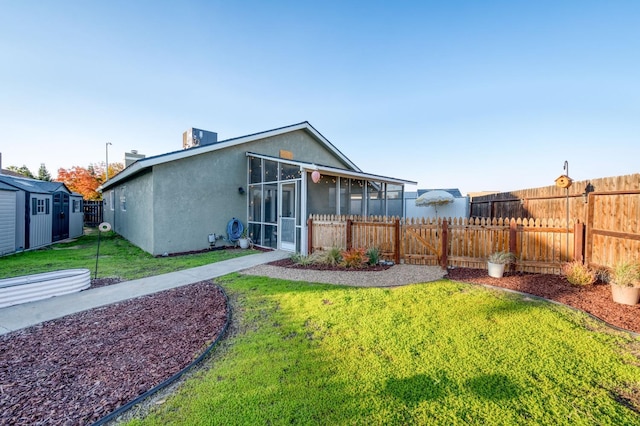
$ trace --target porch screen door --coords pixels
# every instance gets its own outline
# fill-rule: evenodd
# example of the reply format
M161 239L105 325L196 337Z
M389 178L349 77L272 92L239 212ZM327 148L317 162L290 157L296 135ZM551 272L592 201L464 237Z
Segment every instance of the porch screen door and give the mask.
M281 199L279 217L280 221L279 228L279 245L280 249L290 251L296 251L296 182L292 182L290 183L281 183L279 192Z

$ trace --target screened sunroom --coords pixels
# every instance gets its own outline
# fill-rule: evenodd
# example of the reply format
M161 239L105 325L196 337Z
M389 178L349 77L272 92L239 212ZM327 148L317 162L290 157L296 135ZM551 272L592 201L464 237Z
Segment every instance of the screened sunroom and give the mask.
M349 170L251 153L247 153L248 161L248 195L247 199L248 217L248 233L254 244L262 247L286 250L306 254L306 218L313 214L379 216L403 216L403 194L405 184L417 184L415 182L380 176Z

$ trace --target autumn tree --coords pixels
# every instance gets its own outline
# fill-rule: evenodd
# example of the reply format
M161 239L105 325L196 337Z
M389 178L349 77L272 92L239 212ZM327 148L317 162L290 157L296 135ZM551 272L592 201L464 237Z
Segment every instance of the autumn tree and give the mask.
M104 183L106 175L104 163L98 164L91 164L86 168L75 166L70 169L59 168L58 172L57 181L62 182L72 191L79 193L87 200L99 200L103 198L97 189L100 185ZM111 178L124 169L123 163L111 163L109 166L109 176Z

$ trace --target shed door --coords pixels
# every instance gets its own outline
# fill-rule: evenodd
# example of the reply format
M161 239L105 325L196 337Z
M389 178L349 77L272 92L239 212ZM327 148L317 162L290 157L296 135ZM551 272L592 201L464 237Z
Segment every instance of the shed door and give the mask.
M53 214L52 221L52 241L59 241L69 237L69 194L58 192L53 194L53 203L52 210Z

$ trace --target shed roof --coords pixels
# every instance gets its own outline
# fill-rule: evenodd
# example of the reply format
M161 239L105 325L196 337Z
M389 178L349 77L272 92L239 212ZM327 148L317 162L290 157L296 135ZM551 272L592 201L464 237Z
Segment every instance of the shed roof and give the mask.
M149 157L137 161L118 174L97 189L100 191L107 189L113 185L137 174L153 166L164 163L205 153L223 149L257 140L280 135L298 130L304 130L310 134L336 156L348 167L358 172L362 171L308 122L304 121L299 123L270 130L225 140L210 145L206 145Z
M6 184L2 182L0 182L0 190L17 191L18 191L18 189L12 186Z
M46 181L22 177L0 175L0 182L21 190L28 192L49 194L54 192L63 191L70 193L73 193L68 189L64 183L60 182Z

